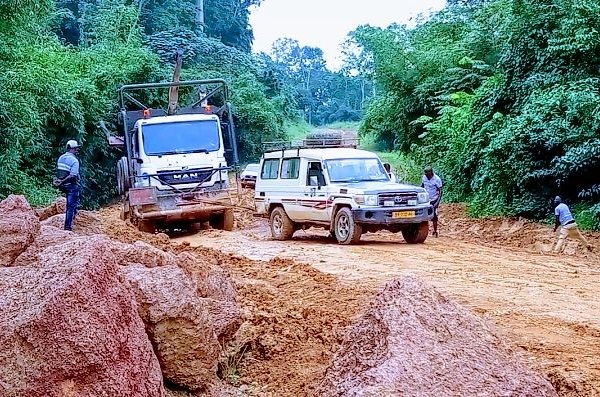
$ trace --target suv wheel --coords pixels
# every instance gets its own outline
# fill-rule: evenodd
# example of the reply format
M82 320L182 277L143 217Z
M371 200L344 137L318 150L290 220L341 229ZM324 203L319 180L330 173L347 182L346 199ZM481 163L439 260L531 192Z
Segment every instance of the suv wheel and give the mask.
M276 240L286 240L291 239L295 230L294 224L287 215L285 211L282 207L277 207L271 212L270 219L270 225L272 237Z
M408 226L401 231L406 242L410 244L414 244L423 243L426 239L428 235L429 229L429 223L427 221L417 224L413 224Z
M334 223L335 229L335 236L339 244L354 244L359 241L362 234L362 226L354 222L353 216L351 210L346 207L342 207L336 214Z

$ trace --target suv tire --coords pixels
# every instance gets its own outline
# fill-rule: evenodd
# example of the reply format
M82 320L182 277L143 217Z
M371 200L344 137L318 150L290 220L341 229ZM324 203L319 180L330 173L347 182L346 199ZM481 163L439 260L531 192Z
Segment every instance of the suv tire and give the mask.
M416 244L423 243L426 239L428 235L429 229L429 223L426 221L418 224L413 224L408 226L402 230L402 234L405 240L409 244Z
M272 210L270 217L270 225L272 237L276 240L287 240L291 239L294 233L295 229L294 224L287 215L285 211L282 207L277 207Z
M362 225L355 223L351 210L346 207L342 207L336 214L334 222L334 226L335 236L339 244L345 245L357 243L360 239L362 234Z

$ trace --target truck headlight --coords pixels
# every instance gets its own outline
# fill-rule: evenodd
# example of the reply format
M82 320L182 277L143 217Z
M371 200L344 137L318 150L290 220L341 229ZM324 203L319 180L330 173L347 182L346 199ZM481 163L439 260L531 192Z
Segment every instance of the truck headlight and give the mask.
M429 197L427 192L422 192L417 194L417 200L419 204L426 203L430 202L429 201Z
M356 195L354 198L355 202L360 205L373 206L377 206L378 204L378 196L376 195Z

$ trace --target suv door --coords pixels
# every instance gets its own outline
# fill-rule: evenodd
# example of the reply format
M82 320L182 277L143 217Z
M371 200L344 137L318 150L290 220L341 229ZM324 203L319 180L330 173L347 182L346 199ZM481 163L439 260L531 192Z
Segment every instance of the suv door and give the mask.
M314 221L329 221L329 215L327 210L328 202L328 185L323 171L323 167L320 161L308 161L305 177L306 184L304 190L304 196L301 201L303 212L303 219Z
M299 157L286 157L281 160L281 168L279 178L277 182L279 188L282 193L281 201L286 212L289 218L294 221L302 220L303 209L299 200L303 195L304 187L301 181L305 180L301 176L301 170L302 162Z

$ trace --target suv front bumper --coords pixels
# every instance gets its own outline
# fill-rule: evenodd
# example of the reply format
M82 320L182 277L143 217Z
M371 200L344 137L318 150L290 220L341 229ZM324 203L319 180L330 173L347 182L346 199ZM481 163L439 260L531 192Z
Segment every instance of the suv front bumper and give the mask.
M399 224L413 224L431 220L434 215L434 211L433 206L429 205L430 206L412 207L397 207L358 209L352 210L355 222L367 224L382 224L386 225ZM393 213L401 213L414 212L414 216L402 217L394 217Z

